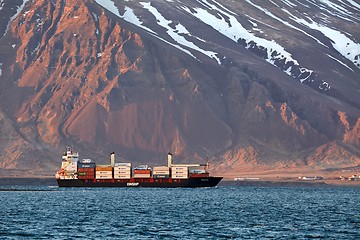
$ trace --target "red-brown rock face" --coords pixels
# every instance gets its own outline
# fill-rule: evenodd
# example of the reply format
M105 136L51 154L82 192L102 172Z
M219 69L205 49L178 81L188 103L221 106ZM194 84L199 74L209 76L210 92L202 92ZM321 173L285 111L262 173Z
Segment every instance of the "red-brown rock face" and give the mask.
M138 163L148 163L164 164L167 151L173 151L180 161L202 161L206 156L219 165L217 171L236 171L243 166L278 166L282 162L292 161L306 165L347 166L359 164L360 124L359 109L332 96L326 96L296 82L291 82L290 78L249 52L245 65L242 52L228 52L232 63L220 65L204 57L197 60L145 31L115 17L91 0L65 0L52 1L39 0L27 2L26 7L11 24L8 32L0 41L0 60L2 64L1 87L0 129L1 137L0 168L14 171L1 170L0 175L51 175L59 163L61 152L66 145L74 146L83 158L93 158L100 162L107 162L107 153L114 150L124 159Z

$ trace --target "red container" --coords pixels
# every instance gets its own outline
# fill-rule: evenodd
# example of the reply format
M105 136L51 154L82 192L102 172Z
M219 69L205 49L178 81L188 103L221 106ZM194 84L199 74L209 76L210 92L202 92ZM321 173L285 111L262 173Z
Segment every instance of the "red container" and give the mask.
M94 173L95 171L95 169L93 168L78 168L78 172L87 172Z
M150 174L151 172L151 170L134 170L134 174Z
M96 177L93 175L91 176L78 176L78 179L93 179Z
M87 172L78 172L78 179L94 179L95 177L95 173Z
M193 178L198 178L209 177L209 173L192 173L188 175L190 176L188 177Z
M84 167L86 168L78 168L78 179L94 179L95 177L95 168L90 168Z

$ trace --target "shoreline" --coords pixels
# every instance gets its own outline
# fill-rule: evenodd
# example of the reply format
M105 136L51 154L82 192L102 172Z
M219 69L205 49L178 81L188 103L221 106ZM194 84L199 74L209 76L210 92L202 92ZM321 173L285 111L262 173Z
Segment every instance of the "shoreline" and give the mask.
M218 186L242 186L265 187L360 187L360 181L339 181L341 180L335 181L331 180L327 181L323 180L319 181L296 181L298 180L290 181L284 181L278 180L280 181L272 180L253 180L255 181L247 180L240 181L228 180L222 180L224 181L220 182Z

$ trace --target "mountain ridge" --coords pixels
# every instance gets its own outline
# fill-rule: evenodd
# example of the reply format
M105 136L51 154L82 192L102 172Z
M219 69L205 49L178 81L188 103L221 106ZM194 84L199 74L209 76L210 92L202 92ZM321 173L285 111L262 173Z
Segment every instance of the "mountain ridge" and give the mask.
M108 152L117 150L124 160L160 164L166 151L172 151L182 161L210 159L217 173L227 173L229 162L233 162L232 173L239 171L243 165L283 167L289 165L323 168L357 166L360 161L359 144L360 130L358 78L360 71L356 64L356 54L350 53L355 64L350 65L336 49L330 40L304 29L309 24L315 29L310 20L306 23L292 13L284 16L276 15L258 1L248 1L237 3L210 1L187 2L171 1L134 2L130 1L102 1L102 3L114 3L112 8L92 0L44 1L27 1L14 3L25 7L11 22L9 30L0 40L0 60L2 64L1 93L2 132L14 136L2 140L2 168L5 175L20 170L32 176L38 173L32 169L33 159L42 176L56 169L61 148L70 145L78 148L82 156L106 161ZM276 30L279 39L290 42L298 38L298 45L316 49L320 46L328 51L320 54L318 49L314 54L304 53L294 45L290 48L271 45L273 40L265 40L266 45L256 43L264 33L263 26ZM215 21L226 22L232 26L240 23L249 38L238 35L235 42L195 14L200 13ZM295 49L291 56L302 56L314 68L316 72L301 72L302 66L296 67L299 60L293 59L291 64L280 53L263 48L269 44L279 50ZM317 9L323 9L320 16L328 12L327 19L335 19L348 30L348 20L342 15L330 11L339 1L324 1L317 7L312 2L314 17ZM272 1L282 14L291 11L301 14L291 3L301 5L299 1ZM360 22L356 14L360 10L348 0L343 8L351 9L346 16L354 22ZM359 39L358 33L352 30L352 38ZM291 28L283 30L281 26L291 23ZM355 53L359 44L354 40ZM329 73L328 66L335 66ZM326 59L318 64L318 59Z

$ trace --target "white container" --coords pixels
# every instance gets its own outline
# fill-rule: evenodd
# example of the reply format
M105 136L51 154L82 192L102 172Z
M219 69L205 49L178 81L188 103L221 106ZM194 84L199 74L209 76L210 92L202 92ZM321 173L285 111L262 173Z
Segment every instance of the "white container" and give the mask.
M126 174L130 175L131 173L131 171L114 171L114 174L122 174L120 175Z
M94 162L90 159L83 159L81 162L81 163L88 164Z
M184 172L176 171L177 172L172 172L171 174L172 176L177 175L184 175L188 176L188 172Z
M129 179L132 177L129 175L123 175L119 174L118 176L118 174L114 174L114 179Z
M176 175L171 177L174 179L188 179L188 176L186 175Z
M122 175L131 176L131 173L129 172L127 173L114 173L114 177L116 175Z
M98 172L95 173L95 178L98 179L112 179L113 175L112 173L101 173L101 174Z
M170 173L169 169L168 171L156 170L154 170L153 173L153 175L169 175Z
M115 165L114 170L129 170L130 172L131 168L132 167L124 166L116 166Z
M112 175L112 171L96 171L96 174L103 175Z
M186 172L172 172L172 175L186 175L187 177L188 173Z
M180 167L178 167L176 166L171 168L173 172L175 169L177 171L181 171L179 170L184 171L188 171L188 167L182 166L183 167L178 166Z
M112 175L96 175L96 179L112 179Z
M169 171L170 168L166 166L155 166L157 167L153 167L153 171Z
M179 178L183 179L184 178L188 178L188 174L187 167L185 171L185 169L175 170L174 168L171 174L171 177L174 178Z
M150 174L134 174L134 178L150 178Z
M131 167L131 163L115 163L114 166L117 167L125 167L123 166L127 167Z

